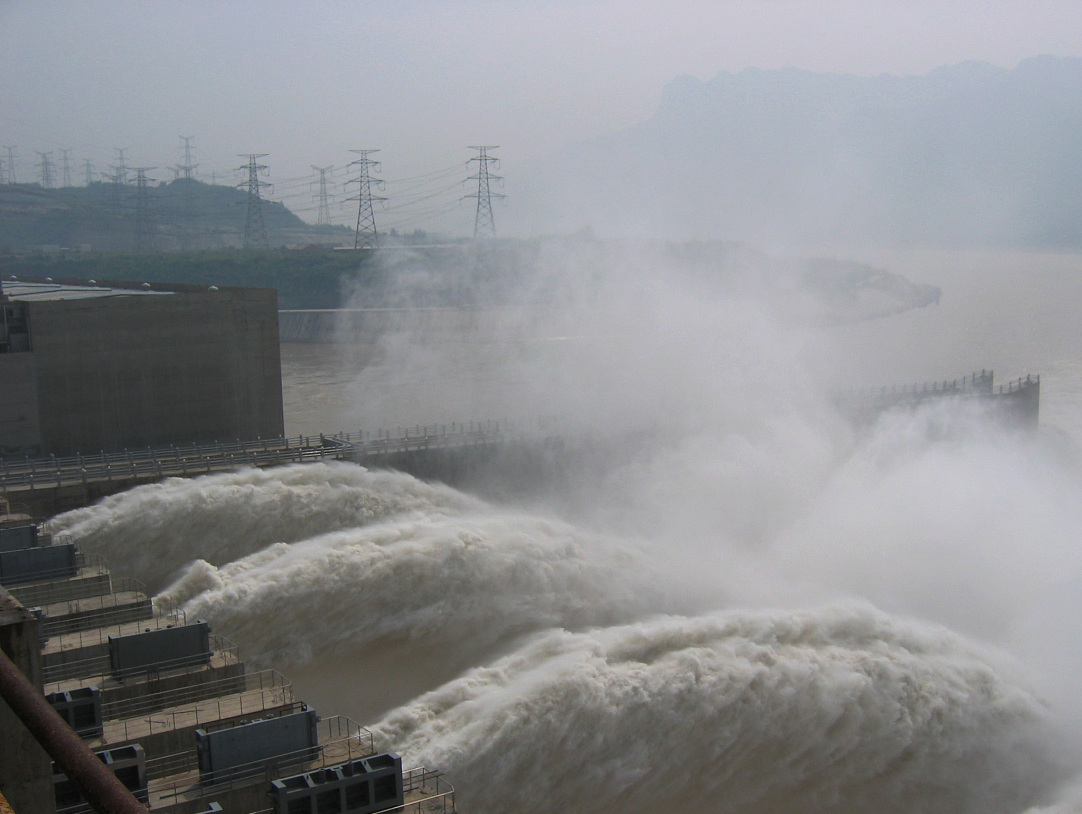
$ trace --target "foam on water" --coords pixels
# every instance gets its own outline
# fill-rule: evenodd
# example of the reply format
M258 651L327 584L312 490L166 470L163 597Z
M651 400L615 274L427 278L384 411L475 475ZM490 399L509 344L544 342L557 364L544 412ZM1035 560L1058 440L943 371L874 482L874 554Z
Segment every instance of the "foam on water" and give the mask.
M412 514L429 517L479 508L483 503L439 484L428 484L402 473L368 471L352 464L320 463L261 469L246 469L189 479L172 478L105 498L98 504L63 514L53 520L54 530L72 535L84 551L103 554L113 568L144 581L152 591L159 591L178 569L197 559L220 565L262 550L273 543L300 541L335 530L358 527L390 517Z
M331 533L293 544L279 543L217 568L201 561L192 565L158 600L183 606L189 617L206 618L239 642L254 660L276 665L303 662L346 645L354 655L367 647L392 641L447 653L482 651L510 635L557 626L573 629L633 619L650 610L674 605L653 577L650 557L628 545L552 520L492 510L482 514L412 516Z
M1014 812L1052 803L1064 761L1076 767L1071 738L1081 665L1069 663L1082 601L1047 586L1076 584L1082 561L1071 542L1082 517L1072 497L1082 480L1075 457L1058 458L1043 443L986 432L972 415L959 419L972 433L943 432L943 415L924 413L886 421L854 449L825 442L802 444L810 462L772 497L711 505L712 488L688 488L726 454L719 476L736 484L740 469L757 472L782 445L768 435L730 442L687 441L611 481L628 489L620 534L490 505L450 489L348 465L310 465L223 474L135 489L55 522L127 575L148 572L166 600L239 643L244 659L298 676L298 692L324 711L380 720L378 734L411 760L440 767L454 780L465 811L643 812L681 808L706 812ZM992 648L973 644L936 623L947 622L1021 656L1035 676ZM637 518L666 510L673 522L644 523L650 536L633 542L626 534ZM773 506L782 513L748 534L748 518ZM898 616L839 599L866 596ZM1037 687L1057 706L1052 714L1032 688Z
M465 811L640 812L681 809L708 812L1020 812L1031 806L1070 806L1071 794L1054 801L1063 762L1077 768L1075 702L1082 670L1075 637L1082 558L1073 542L1082 514L1074 498L1082 484L1077 458L1038 441L991 432L975 416L959 414L956 428L937 410L887 420L856 446L794 438L807 467L789 470L777 491L762 476L719 508L711 499L743 472L764 472L795 432L685 441L599 487L626 489L619 534L494 506L444 487L348 465L309 465L230 473L136 489L55 521L86 550L99 551L123 574L149 574L160 595L238 643L245 660L298 676L298 693L326 711L373 721L386 744L450 774ZM977 646L937 623L970 632L988 644ZM893 615L843 598L866 597ZM995 649L997 645L1025 660L1025 669ZM753 514L778 512L749 530ZM642 517L643 539L627 536Z
M673 617L581 633L550 631L488 667L473 671L385 717L374 729L382 743L396 745L410 762L440 766L456 781L462 809L489 812L633 812L670 811L787 813L830 812L1015 812L1038 801L1058 773L1046 710L1033 696L1001 676L994 665L998 658L936 626L901 622L865 606L846 605L793 613L728 612L698 617Z

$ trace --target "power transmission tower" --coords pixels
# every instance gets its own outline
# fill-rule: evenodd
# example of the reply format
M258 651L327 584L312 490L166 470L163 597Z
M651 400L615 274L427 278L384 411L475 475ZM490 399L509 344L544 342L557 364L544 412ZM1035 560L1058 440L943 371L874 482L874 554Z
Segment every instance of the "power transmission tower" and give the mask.
M69 155L72 150L70 147L66 149L60 149L62 156L62 182L61 186L64 188L69 188L73 185L71 181L70 162Z
M7 170L6 165L4 161L0 160L0 185L4 185L8 183L7 180Z
M261 248L268 249L269 245L261 205L261 188L271 186L268 182L260 180L259 176L261 172L267 172L268 166L257 163L259 159L269 154L240 154L248 159L248 163L237 170L248 170L248 182L239 184L238 187L247 187L247 213L244 242L244 248L250 249L256 241Z
M148 179L146 173L154 169L154 167L131 168L137 173L136 183L137 187L136 216L136 230L135 251L142 252L149 250L151 241L148 222L149 218L148 193L147 189Z
M84 159L85 182L86 186L90 186L93 182L94 168L94 164L88 159Z
M121 175L116 165L109 165L113 172L112 174L103 176L111 182L111 206L114 217L118 219L121 217Z
M15 172L14 155L15 146L4 146L7 153L8 173L8 183L15 184L17 181Z
M178 137L184 142L183 151L184 149L184 162L176 167L185 180L189 181L193 180L194 170L199 166L193 163L191 142L194 140L194 136L187 137L182 136Z
M357 197L346 198L347 201L358 200L358 212L354 249L367 248L376 248L378 244L378 233L376 227L373 208L373 201L385 201L386 197L372 196L372 186L376 185L378 189L383 189L383 180L372 177L371 172L380 172L381 164L368 157L379 150L377 149L349 150L361 157L347 165L359 167L357 178L347 180L347 184L354 183L359 184Z
M478 162L478 170L477 174L469 176L468 180L478 180L477 192L464 197L473 197L477 199L474 239L495 238L495 228L491 202L493 198L506 198L503 194L492 193L490 187L491 181L502 181L502 177L490 173L489 164L499 167L499 159L488 154L488 150L498 149L498 145L488 145L484 146L470 146L469 149L476 150L480 153L468 162Z
M38 165L40 171L41 187L50 189L53 185L53 166L50 159L52 152L41 152L35 151L40 158Z
M186 249L191 248L194 242L193 192L192 188L194 171L198 165L193 163L191 142L194 140L194 136L187 137L182 136L178 137L183 141L184 162L176 167L178 178L183 177L184 181L184 225L181 238L181 246Z
M125 162L125 153L128 148L113 148L117 154L117 163L113 168L118 177L117 182L120 184L126 184L128 181L128 168Z
M319 189L318 198L319 202L317 218L317 227L322 227L331 225L331 217L329 207L329 197L327 187L326 173L333 169L333 165L323 168L311 165L312 169L319 173Z

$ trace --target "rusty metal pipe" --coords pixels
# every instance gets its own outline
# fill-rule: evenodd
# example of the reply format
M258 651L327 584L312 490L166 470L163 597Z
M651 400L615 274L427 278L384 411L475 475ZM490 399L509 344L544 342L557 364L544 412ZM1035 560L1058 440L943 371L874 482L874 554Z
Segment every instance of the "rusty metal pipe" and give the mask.
M0 695L65 774L74 782L93 809L101 814L147 814L147 810L74 732L4 652L0 650Z

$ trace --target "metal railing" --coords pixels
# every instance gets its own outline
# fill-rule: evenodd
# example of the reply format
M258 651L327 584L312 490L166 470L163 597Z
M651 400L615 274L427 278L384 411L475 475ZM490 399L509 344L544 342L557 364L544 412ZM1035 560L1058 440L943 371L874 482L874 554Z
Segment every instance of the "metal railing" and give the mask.
M839 395L836 400L840 404L852 407L859 406L879 406L947 396L972 397L985 397L1019 392L1030 387L1039 386L1040 376L1031 374L998 386L993 385L993 371L982 371L960 379L929 382L898 386L852 390Z
M133 673L128 680L133 679L137 682L161 678L163 673L171 675L182 675L206 669L217 659L219 667L240 663L238 645L217 634L210 634L211 649L209 653L188 655L175 659L162 661L139 669L138 673ZM43 670L44 693L63 691L63 684L77 677L87 684L95 683L104 688L105 682L114 678L108 654L88 659L52 665Z
M171 707L185 707L201 703L213 704L216 697L235 696L250 692L287 692L292 698L292 683L276 670L270 669L201 683L194 687L177 689L135 698L104 702L102 706L103 719L107 721L139 717ZM164 707L162 701L170 701Z
M1005 385L999 385L995 392L999 394L1004 394L1015 393L1039 385L1040 381L1040 375L1036 374L1017 379Z
M344 716L335 716L320 720L317 725L318 745L233 767L223 772L216 772L212 782L202 782L208 779L193 776L198 770L198 757L195 751L167 756L146 762L148 775L153 771L158 777L183 776L178 779L151 785L151 796L157 799L170 797L176 799L211 799L237 786L246 786L256 782L269 782L280 777L316 770L370 756L375 753L372 733Z
M184 446L174 446L65 457L23 458L0 458L0 491L48 489L100 481L135 480L194 475L228 470L241 466L264 466L338 459L358 460L423 449L455 448L499 443L511 429L510 422L503 420L406 427L393 430L339 432L329 435L287 437Z
M440 814L452 814L456 811L454 801L454 787L443 779L442 773L422 767L417 767L403 772L403 787L404 793L416 792L422 795L422 799L406 803L402 806L387 810L391 812L401 812L411 814L415 812L440 812Z
M121 636L150 629L158 629L186 625L186 615L183 610L174 609L164 612L156 608L152 617L137 620L123 621L102 627L49 634L51 640L48 648L48 652L70 650L106 644L110 636ZM136 624L140 630L132 629Z
M410 801L400 806L381 810L380 814L455 814L454 787L444 779L441 773L420 766L403 772L404 793L417 792L422 799ZM265 808L250 814L278 814L278 808Z
M304 705L295 698L291 682L273 669L228 680L213 682L202 687L215 686L219 692L208 698L205 691L199 699L186 700L184 692L159 693L141 698L103 704L102 713L104 723L101 743L119 743L146 737L155 733L204 726L244 716L258 716L270 710L291 706L299 712ZM163 764L154 764L163 770L154 776L158 777L173 773Z

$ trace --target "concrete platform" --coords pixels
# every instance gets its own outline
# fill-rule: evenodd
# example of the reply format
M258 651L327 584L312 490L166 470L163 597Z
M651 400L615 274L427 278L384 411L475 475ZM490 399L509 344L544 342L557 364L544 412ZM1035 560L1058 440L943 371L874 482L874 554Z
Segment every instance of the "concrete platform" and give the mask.
M109 573L96 567L82 569L73 577L57 580L49 580L22 584L7 588L8 592L27 608L39 607L50 604L97 596L111 593L111 578Z
M351 738L336 738L325 741L321 738L318 758L305 760L300 756L281 756L257 769L257 773L233 781L205 786L201 784L195 755L184 770L151 783L149 789L150 807L152 811L168 812L172 814L195 814L206 810L210 802L218 802L225 811L261 812L270 810L270 801L267 796L272 780L346 762L375 754L370 742Z
M46 682L56 682L68 679L97 677L109 671L109 659L108 640L110 636L122 636L183 623L182 617L168 615L152 615L141 619L57 635L49 638L42 650L43 668Z
M191 700L200 700L211 697L221 690L221 683L233 678L239 687L244 687L244 665L231 653L215 652L211 657L209 664L177 669L121 682L107 675L88 676L47 683L44 689L47 693L73 690L91 684L98 686L102 693L102 705L142 699L149 703L157 696L162 702L156 709L163 709L176 703L167 701L171 693L174 698L179 693Z
M204 704L163 709L139 718L105 722L102 738L86 741L91 749L113 748L137 742L142 746L147 759L147 773L150 779L168 775L169 761L179 755L196 754L196 730L211 725L235 723L253 717L277 716L303 710L305 704L292 698L292 693L283 688L277 693L243 693L209 699Z
M48 604L42 607L46 617L42 624L43 633L50 637L77 631L94 629L125 622L149 619L155 614L151 599L140 591L122 591Z

